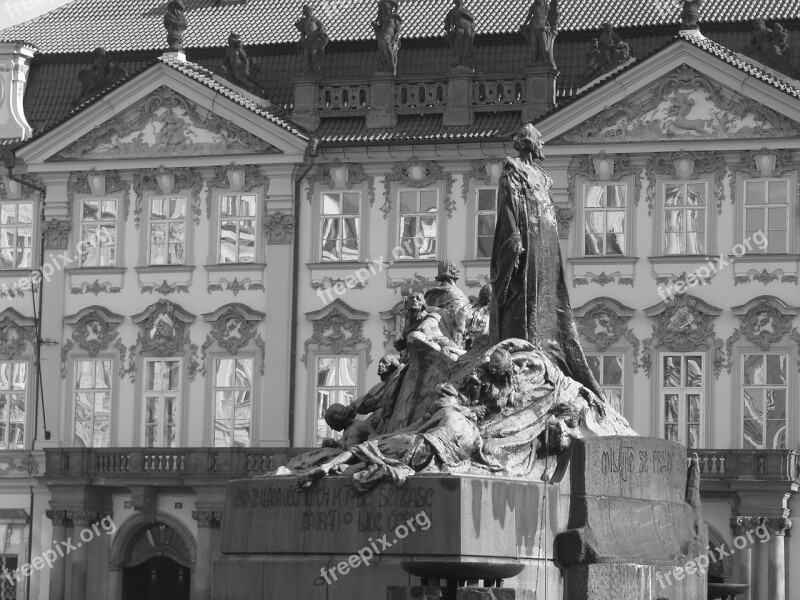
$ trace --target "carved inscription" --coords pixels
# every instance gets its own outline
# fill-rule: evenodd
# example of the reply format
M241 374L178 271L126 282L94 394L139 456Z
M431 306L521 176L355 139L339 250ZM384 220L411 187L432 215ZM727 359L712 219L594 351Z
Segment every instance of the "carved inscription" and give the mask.
M636 473L646 473L661 474L672 473L675 465L670 452L661 450L635 450L630 446L622 446L617 449L612 448L602 452L600 470L603 475L618 475L622 481L627 482L630 475Z
M351 484L333 488L321 487L304 490L285 488L244 487L235 491L233 498L233 510L260 509L270 511L285 508L301 508L302 512L302 531L322 531L337 532L352 528L355 522L358 532L373 532L390 531L411 519L421 512L431 508L434 503L434 488L427 486L404 486L399 488L383 486L366 495L359 494Z

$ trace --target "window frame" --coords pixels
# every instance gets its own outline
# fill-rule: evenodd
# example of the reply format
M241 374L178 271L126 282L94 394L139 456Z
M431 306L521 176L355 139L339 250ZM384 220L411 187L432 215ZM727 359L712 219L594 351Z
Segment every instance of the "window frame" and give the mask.
M210 246L207 264L219 268L229 267L233 269L249 269L264 265L265 261L266 244L262 230L264 215L264 195L263 186L258 185L250 189L237 190L218 188L214 188L212 193L211 214L211 225L210 230L214 237L214 243ZM254 233L253 262L221 262L222 221L232 219L223 219L221 213L223 196L255 196Z
M688 396L695 393L700 394L699 407L699 436L698 445L692 448L705 448L707 441L707 419L705 415L709 414L708 400L712 393L710 386L709 369L713 369L713 364L709 362L709 352L703 348L695 351L682 352L663 350L658 351L657 355L658 359L656 387L657 393L656 398L658 403L656 408L657 420L657 437L666 440L665 430L666 426L665 409L665 397L667 393L679 394L678 437L677 442L689 448L687 436L688 430L688 418L686 404ZM675 356L681 357L682 384L685 383L686 358L692 356L700 356L702 360L702 385L698 387L689 387L684 385L677 387L664 387L664 357Z
M717 237L716 233L717 213L716 199L714 191L716 186L711 173L693 178L683 179L679 177L669 177L657 176L656 180L657 192L656 208L654 221L653 252L652 256L670 260L676 260L716 256L716 247ZM668 254L665 250L666 220L665 216L666 206L666 187L670 184L679 184L684 185L705 184L706 194L704 233L704 251L697 254Z
M312 389L313 405L313 418L314 424L313 433L311 440L315 442L314 445L318 445L320 441L319 432L320 422L323 418L319 414L318 392L320 388L318 381L319 372L318 370L319 360L328 358L333 359L354 358L356 361L355 383L353 396L353 403L359 396L360 390L364 388L361 386L362 362L362 358L361 353L355 352L336 354L322 352L313 354L313 370L311 374L313 383ZM337 391L351 389L351 386L320 386L327 389L328 387L333 391Z
M138 422L141 429L137 434L137 438L140 445L145 448L179 448L184 446L184 415L186 403L185 396L187 389L187 376L185 355L159 357L155 356L143 356L141 365L142 369L141 388L138 397L140 401L140 417ZM159 424L159 429L163 430L164 398L171 395L177 395L178 399L177 416L175 423L175 446L147 446L147 396L156 396L161 400L160 413L162 420ZM176 391L147 391L148 364L157 362L163 363L170 362L177 362L179 366L179 373L178 378L179 386Z
M481 183L473 185L471 192L474 210L470 210L469 252L468 255L471 259L479 261L490 261L491 257L491 248L488 256L478 256L480 231L479 224L481 216L493 214L495 227L496 229L499 198L499 187ZM493 191L495 196L495 211L481 211L480 206L480 196L481 192L487 190Z
M620 388L620 402L619 411L624 417L629 418L628 394L632 380L632 361L631 350L629 347L617 346L611 346L603 351L587 349L584 353L588 361L589 357L600 357L601 361L607 357L618 356L622 357L622 371L620 385L604 385L600 378L596 378L602 391L605 392L605 387L616 387ZM595 344L586 344L593 346Z
M193 245L193 232L192 221L190 217L191 209L191 192L186 190L178 190L170 194L163 194L152 190L144 194L143 201L141 236L141 247L139 264L148 269L173 269L191 266L194 262L192 253ZM151 227L154 221L151 217L151 202L156 199L163 199L166 198L183 198L185 203L182 221L184 227L183 240L184 250L182 263L171 263L156 264L151 262L150 250L151 246ZM156 221L166 223L177 222L182 219L160 219Z
M252 364L252 382L251 380L249 443L246 447L252 448L257 447L259 436L258 420L259 416L258 405L260 382L260 361L254 352L240 352L236 354L221 352L209 353L208 366L207 386L209 397L208 407L209 423L209 436L207 445L212 448L233 448L240 447L235 445L225 446L216 446L216 393L218 389L237 389L235 388L216 388L216 365L218 360L250 360ZM233 434L230 440L234 440Z
M429 185L419 186L406 185L398 182L390 182L388 194L392 201L390 212L387 255L392 257L393 267L401 267L405 265L434 265L444 258L445 249L447 245L445 221L445 205L448 198L445 181L437 180ZM407 191L421 192L435 190L438 195L436 251L434 258L405 258L395 259L396 248L401 248L402 240L400 233L400 196L402 192Z
M39 217L40 207L39 201L32 197L22 197L18 198L8 198L0 199L0 211L4 205L17 205L15 213L18 220L19 210L19 205L26 203L31 203L31 220L30 227L31 231L30 262L29 266L16 266L9 268L3 268L0 265L0 275L10 273L15 273L21 271L25 272L33 270L38 266L40 245L42 243L40 229L41 226ZM0 228L6 228L13 227L17 231L21 226L17 222L13 225L4 225L0 224Z
M616 180L590 180L586 178L579 179L578 184L579 188L576 227L575 256L584 259L596 260L599 262L633 257L633 220L634 212L632 207L635 191L634 182L632 176L626 176ZM586 229L586 217L589 212L598 212L596 208L590 208L586 206L589 187L602 187L606 188L610 186L621 187L625 189L626 203L624 209L624 223L623 232L624 240L621 254L587 254L585 241ZM611 212L607 210L603 212Z
M108 448L116 447L117 437L115 416L117 412L117 405L116 400L119 386L114 384L117 366L116 357L110 354L99 354L93 357L86 355L78 355L71 357L72 365L69 386L71 392L70 407L69 432L66 439L71 439L71 447L78 448L83 446L76 445L77 435L76 429L77 413L77 370L79 361L89 361L93 362L110 361L111 385L109 392L109 419ZM92 408L92 432L94 432L95 408L93 403ZM93 446L84 446L91 448L101 448ZM95 391L101 388L91 388Z
M82 215L84 201L96 201L100 202L113 200L117 203L116 216L114 223L116 233L115 244L115 260L113 265L88 265L82 264L82 255L78 255L75 269L79 271L102 270L111 270L124 268L125 264L124 258L125 238L124 216L123 212L125 207L124 199L121 193L113 193L97 196L86 194L76 195L74 200L76 204L73 219L73 247L83 248L83 239L82 234L84 221ZM95 223L102 223L102 220Z
M352 265L366 260L368 241L368 218L369 212L366 207L367 189L367 181L349 188L339 189L326 186L317 186L314 196L314 204L313 209L314 221L313 232L314 236L313 249L314 254L313 259L316 264L325 267L340 265ZM359 193L359 211L357 216L359 220L358 255L356 259L340 260L327 260L323 259L322 224L325 218L323 211L323 197L327 194L345 194L348 193Z
M798 211L796 207L797 197L797 172L795 171L776 176L762 177L749 176L740 172L738 176L737 186L741 191L740 209L736 211L736 231L741 237L737 242L745 240L748 236L747 229L747 191L748 183L757 182L788 181L787 192L787 215L786 252L774 252L768 245L764 252L753 252L754 255L762 256L766 259L768 255L773 254L781 257L797 253L800 249L796 240L798 228ZM770 206L765 203L764 207Z
M8 414L8 419L2 423L6 426L6 440L4 445L0 443L0 451L19 450L25 450L29 449L28 439L30 435L31 417L29 408L31 399L31 375L36 376L33 370L33 361L24 357L4 358L0 357L0 365L5 364L26 364L26 377L24 395L24 417L22 422L23 430L23 443L21 448L8 448L8 441L10 434L10 410L7 410ZM14 394L13 390L8 390L9 393Z

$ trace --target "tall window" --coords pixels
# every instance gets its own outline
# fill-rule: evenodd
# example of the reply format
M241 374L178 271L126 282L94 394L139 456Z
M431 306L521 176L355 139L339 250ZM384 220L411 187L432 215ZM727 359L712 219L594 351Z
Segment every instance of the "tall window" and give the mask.
M745 218L744 231L745 239L753 239L753 235L757 232L761 232L766 236L768 244L762 248L761 245L753 245L749 252L757 253L761 252L778 253L788 253L788 239L790 218L789 203L789 182L786 178L778 180L753 180L745 181Z
M694 182L690 183L681 182L665 184L664 218L664 242L663 247L665 255L683 255L702 254L706 252L707 184L703 182Z
M361 196L360 192L330 192L322 194L321 235L322 261L357 261L359 257L360 213Z
M29 269L32 265L33 215L33 202L0 202L0 269Z
M149 201L148 230L148 265L181 265L185 263L186 197L151 197Z
M618 354L609 353L601 354L586 354L587 360L593 375L600 385L602 391L608 401L618 412L622 413L623 408L624 354Z
M337 403L345 405L351 404L355 399L357 390L358 364L358 356L339 356L337 357L317 357L316 395L317 399L317 443L327 437L333 437L332 431L324 420L324 414L328 407Z
M116 266L117 244L117 199L82 199L81 204L80 234L82 244L81 267L111 267Z
M743 448L766 449L783 449L787 447L786 433L787 425L787 354L776 354L759 353L742 355Z
M144 397L145 421L144 426L146 447L174 447L178 445L178 418L181 400L182 378L182 361L178 359L145 359L145 382Z
M249 447L251 440L252 401L253 393L253 358L220 358L215 360L214 381L215 420L214 431L215 439L213 444L217 447Z
M18 567L18 555L12 554L0 554L0 600L17 600L17 581L13 573ZM8 573L8 578L4 575Z
M681 443L690 448L702 447L702 419L705 383L704 356L694 354L662 354L661 373L661 399L664 418L664 437L668 440Z
M399 259L411 259L432 260L436 259L436 250L438 230L439 196L439 189L428 189L426 190L402 190L399 194L399 231L401 254Z
M76 372L74 396L75 400L75 445L81 447L108 447L110 442L110 415L112 384L112 361L107 359L82 359L76 361Z
M27 362L19 361L0 361L0 449L24 449L24 442L25 418L29 371Z
M221 195L219 205L220 234L218 252L219 263L255 263L257 212L257 199L255 194L237 194L235 195Z
M476 258L490 258L492 253L493 242L496 223L497 209L497 188L479 188L477 192L477 225L476 232L477 236L476 245Z
M623 255L625 251L625 222L627 185L586 185L584 199L584 252L585 256L610 255Z

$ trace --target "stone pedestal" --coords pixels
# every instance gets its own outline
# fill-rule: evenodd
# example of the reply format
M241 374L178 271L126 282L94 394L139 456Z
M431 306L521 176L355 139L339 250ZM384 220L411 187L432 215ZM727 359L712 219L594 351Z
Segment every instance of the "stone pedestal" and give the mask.
M509 588L485 587L474 586L464 587L416 586L403 587L399 586L390 586L387 590L386 600L536 600L536 593L532 590Z
M473 85L472 70L465 67L459 67L451 70L448 76L448 102L443 114L443 124L446 126L466 126L471 124L473 120L472 101L472 89Z
M307 77L294 79L294 105L292 113L292 119L305 128L312 131L318 127L319 123L319 117L317 113L318 91L318 85L316 79Z
M396 126L397 122L397 116L394 107L394 77L390 74L382 73L378 73L373 75L370 81L370 108L367 113L366 118L366 125L368 129L383 128L390 128Z
M556 82L559 72L549 64L538 64L525 69L526 85L526 102L523 106L523 122L531 121L540 115L548 111L556 106Z

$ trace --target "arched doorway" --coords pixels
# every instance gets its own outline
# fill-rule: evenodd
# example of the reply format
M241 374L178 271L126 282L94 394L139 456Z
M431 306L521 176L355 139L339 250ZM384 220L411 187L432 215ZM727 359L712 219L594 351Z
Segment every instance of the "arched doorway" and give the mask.
M190 600L191 558L191 550L183 536L175 529L167 523L157 521L141 528L132 538L125 553L122 582L122 600Z

